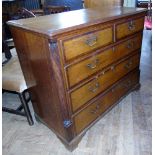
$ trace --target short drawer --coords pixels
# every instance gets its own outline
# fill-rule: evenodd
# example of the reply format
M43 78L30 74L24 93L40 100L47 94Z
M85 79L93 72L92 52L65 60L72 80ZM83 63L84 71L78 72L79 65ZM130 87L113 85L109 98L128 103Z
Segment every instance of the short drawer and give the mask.
M112 27L108 27L110 28L107 28L93 32L88 33L84 35L77 37L76 37L69 39L63 41L63 50L65 58L66 62L67 61L76 57L87 53L93 50L98 48L109 44L113 42L113 35L112 31L113 31Z
M143 30L144 24L144 17L143 17L136 19L132 19L127 22L119 24L116 26L116 38L119 39L120 39L127 36L139 31Z
M135 85L139 83L139 71L134 71L136 72L131 73L124 79L117 83L116 86L113 87L108 90L103 96L86 108L78 114L76 115L74 119L75 123L76 130L77 134L79 133L95 120L98 117L115 103L123 96Z
M140 54L138 52L137 54L123 61L118 64L114 64L106 70L103 70L100 75L93 80L89 82L81 87L72 92L71 91L70 97L71 95L71 100L73 112L75 111L87 102L93 98L106 89L115 82L121 78L126 74L132 70L139 65L140 58Z
M100 53L93 56L92 57L82 61L67 68L67 71L66 69L69 85L69 87L71 87L95 73L114 62L123 57L140 48L141 48L142 35L140 34L134 37L135 38L129 39L129 40L119 44L120 45L115 46L115 49L110 49L103 51Z

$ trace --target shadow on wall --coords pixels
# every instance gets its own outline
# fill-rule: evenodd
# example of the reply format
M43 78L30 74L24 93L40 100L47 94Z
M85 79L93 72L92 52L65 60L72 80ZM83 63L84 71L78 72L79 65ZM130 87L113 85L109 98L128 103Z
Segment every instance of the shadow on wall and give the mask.
M76 10L84 8L83 7L83 5L82 0L45 0L45 3L48 5L61 6L65 6L63 5L68 6L69 6L71 10Z

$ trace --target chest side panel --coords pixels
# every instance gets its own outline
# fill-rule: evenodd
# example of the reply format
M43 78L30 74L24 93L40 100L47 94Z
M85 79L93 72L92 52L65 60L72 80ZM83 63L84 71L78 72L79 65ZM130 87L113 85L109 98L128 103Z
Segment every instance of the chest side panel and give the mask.
M60 76L59 67L57 61L56 56L52 55L51 52L55 52L55 47L51 47L51 46L48 40L42 37L36 35L32 33L26 32L26 31L14 28L11 28L15 44L21 65L24 76L27 84L30 88L34 110L35 112L48 127L58 134L68 140L68 136L66 136L66 130L64 127L63 123L63 119L62 104L65 103L65 96L63 92L62 92L60 97L60 92L59 88L63 86L60 85L62 80L63 79L59 78L59 83L57 83L58 76ZM50 62L53 60L53 63ZM64 101L61 100L63 99Z

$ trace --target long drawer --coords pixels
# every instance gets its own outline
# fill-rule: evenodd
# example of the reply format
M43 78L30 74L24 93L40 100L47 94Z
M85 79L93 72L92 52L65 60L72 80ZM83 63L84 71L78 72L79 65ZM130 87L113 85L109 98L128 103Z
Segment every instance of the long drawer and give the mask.
M132 70L139 65L140 57L140 56L139 52L132 56L127 59L122 61L117 64L114 64L102 71L100 75L93 80L89 82L83 86L77 89L70 94L71 98L71 103L73 112L77 110L80 107L103 91L115 82L121 78L126 74Z
M95 73L114 62L123 57L140 48L141 48L141 44L142 36L143 35L139 34L138 35L120 44L115 46L113 50L112 48L101 52L100 53L93 56L92 57L82 61L78 63L68 67L67 70L66 69L69 85L69 87L71 87Z
M119 39L120 39L127 36L136 33L134 32L142 31L144 26L144 19L142 16L141 18L135 19L131 19L128 21L117 25L116 28L116 38Z
M109 44L113 42L113 30L112 26L101 30L99 30L94 32L90 32L90 33L80 36L69 39L63 41L63 50L65 58L66 62L67 61L76 57L87 53L93 50L98 48Z
M103 96L93 103L86 108L78 114L76 115L74 119L75 123L75 126L77 134L79 133L91 123L104 112L123 96L135 85L139 82L139 71L135 70L137 71L132 72L127 76L124 78L113 87L110 88Z

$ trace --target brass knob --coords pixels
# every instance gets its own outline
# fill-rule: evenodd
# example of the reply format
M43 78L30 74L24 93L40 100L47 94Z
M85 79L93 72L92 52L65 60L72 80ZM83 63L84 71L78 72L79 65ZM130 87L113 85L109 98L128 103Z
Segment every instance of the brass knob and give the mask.
M115 47L114 48L113 46L112 51L115 52Z
M113 66L115 65L111 66L111 70L114 71L115 71L115 66Z
M111 92L114 92L116 90L113 88L112 87Z

